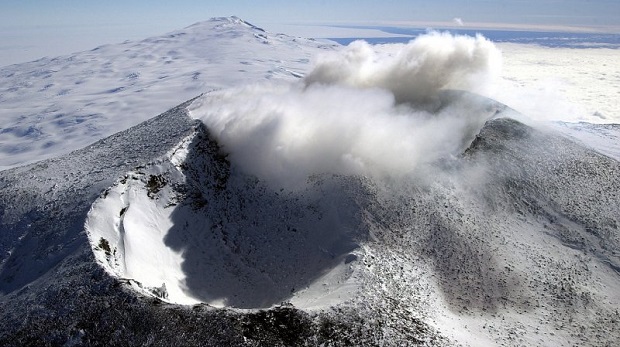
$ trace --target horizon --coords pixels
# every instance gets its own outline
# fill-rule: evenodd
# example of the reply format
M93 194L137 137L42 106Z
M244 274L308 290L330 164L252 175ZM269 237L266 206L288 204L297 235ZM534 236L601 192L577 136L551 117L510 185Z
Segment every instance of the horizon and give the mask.
M244 0L220 4L206 4L190 0L184 0L173 4L159 1L108 2L104 4L85 3L68 0L49 2L36 0L25 3L21 2L2 5L0 16L0 67L47 57L53 57L91 49L101 45L110 44L156 36L216 17L236 16L271 32L303 37L321 38L348 37L377 37L398 36L371 29L359 30L354 27L386 27L489 30L601 33L620 33L620 3L606 0L584 3L574 0L560 2L556 1L511 0L494 3L477 0L465 5L453 0L412 4L400 0L379 4L368 1L359 2L345 1L335 4L321 2L317 4L285 3L275 0L265 1L259 6Z

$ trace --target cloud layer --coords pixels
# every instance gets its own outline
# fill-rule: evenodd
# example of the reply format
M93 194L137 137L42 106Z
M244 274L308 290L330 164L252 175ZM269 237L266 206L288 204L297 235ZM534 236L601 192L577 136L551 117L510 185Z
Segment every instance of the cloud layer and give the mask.
M431 32L405 45L372 46L360 41L319 58L313 70L299 83L285 84L266 83L209 93L192 104L190 111L193 117L201 119L209 128L228 154L231 161L245 171L281 186L291 188L303 183L309 175L317 173L358 174L378 176L408 174L420 165L460 151L476 133L485 121L497 111L497 105L487 100L467 94L444 92L447 88L481 93L498 73L501 65L501 55L491 42L479 36L475 38Z

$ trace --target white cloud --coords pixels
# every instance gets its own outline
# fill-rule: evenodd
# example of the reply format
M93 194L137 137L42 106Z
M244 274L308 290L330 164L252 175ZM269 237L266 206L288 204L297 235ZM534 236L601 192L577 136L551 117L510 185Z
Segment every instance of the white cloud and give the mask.
M476 38L437 33L430 33L407 44L373 47L359 40L340 51L320 57L313 70L300 83L290 84L265 83L207 94L192 105L191 114L205 123L216 137L233 162L246 171L281 186L294 187L302 183L310 174L325 173L377 175L397 175L409 173L420 165L461 150L494 111L488 104L467 98L449 102L440 91L444 89L459 89L478 92L499 72L501 55L491 42L480 36Z

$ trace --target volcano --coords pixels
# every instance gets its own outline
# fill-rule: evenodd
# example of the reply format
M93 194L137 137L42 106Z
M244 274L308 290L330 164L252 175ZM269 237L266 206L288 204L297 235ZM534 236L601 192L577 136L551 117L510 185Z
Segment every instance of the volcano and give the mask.
M567 124L539 125L507 106L477 94L471 88L493 69L494 47L481 38L452 38L442 35L398 48L402 53L371 54L362 43L344 50L347 72L326 73L343 61L337 47L270 34L235 17L215 19L186 28L183 32L141 42L141 50L181 37L187 46L197 32L227 39L217 43L223 59L235 58L241 47L276 43L268 51L275 56L288 42L334 53L310 70L279 69L284 77L240 87L235 83L194 95L166 112L64 155L0 171L0 345L228 345L235 346L368 345L486 346L491 345L613 345L620 340L620 232L620 165L616 142L620 129L617 125ZM445 56L453 69L418 70L419 66L438 66L440 58L404 65L422 47L432 47L432 41L451 45ZM414 76L430 88L412 89L401 79ZM259 70L262 55L252 54Z

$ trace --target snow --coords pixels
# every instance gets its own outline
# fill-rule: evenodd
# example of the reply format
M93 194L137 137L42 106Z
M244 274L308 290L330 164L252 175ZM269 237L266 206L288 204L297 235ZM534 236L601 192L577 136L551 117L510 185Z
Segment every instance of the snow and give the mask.
M620 160L620 125L616 124L606 124L576 123L571 123L559 122L555 128L566 135L579 141L586 146L592 148L602 154L607 155L617 160Z
M348 252L355 248L357 230L350 230L354 216L349 216L343 195L323 193L323 183L291 196L267 191L251 177L230 177L225 164L208 157L216 154L209 139L200 131L189 137L158 161L130 172L118 181L95 202L88 214L85 228L98 261L110 274L123 279L129 279L140 292L172 303L185 304L206 303L214 307L265 308L288 301L302 308L325 308L350 298L356 292L351 265L354 258ZM210 170L225 170L219 177L227 182L226 195L222 197L219 185L214 185ZM163 183L154 190L155 176Z
M121 278L135 279L141 288L165 288L167 299L180 304L194 304L200 301L187 296L180 289L185 276L180 268L184 258L182 252L176 252L165 246L164 239L166 233L172 226L171 217L172 209L157 205L157 201L149 198L143 182L136 182L135 177L129 177L107 192L106 199L99 200L93 205L86 223L85 228L94 246L97 259L109 273ZM102 239L113 249L111 255L102 245Z
M318 52L333 47L328 43L267 33L234 17L213 19L156 37L101 46L91 50L54 58L42 58L32 62L0 67L0 170L67 153L146 120L204 92L263 79L295 79L305 71L312 57Z
M85 216L91 205L100 194L126 172L146 162L150 162L163 155L191 132L193 122L185 116L184 104L155 118L76 151L67 156L51 159L28 166L1 171L0 186L2 232L0 236L0 278L2 282L1 291L7 293L20 288L53 269L56 264L80 247ZM162 137L155 142L152 141L154 132Z

